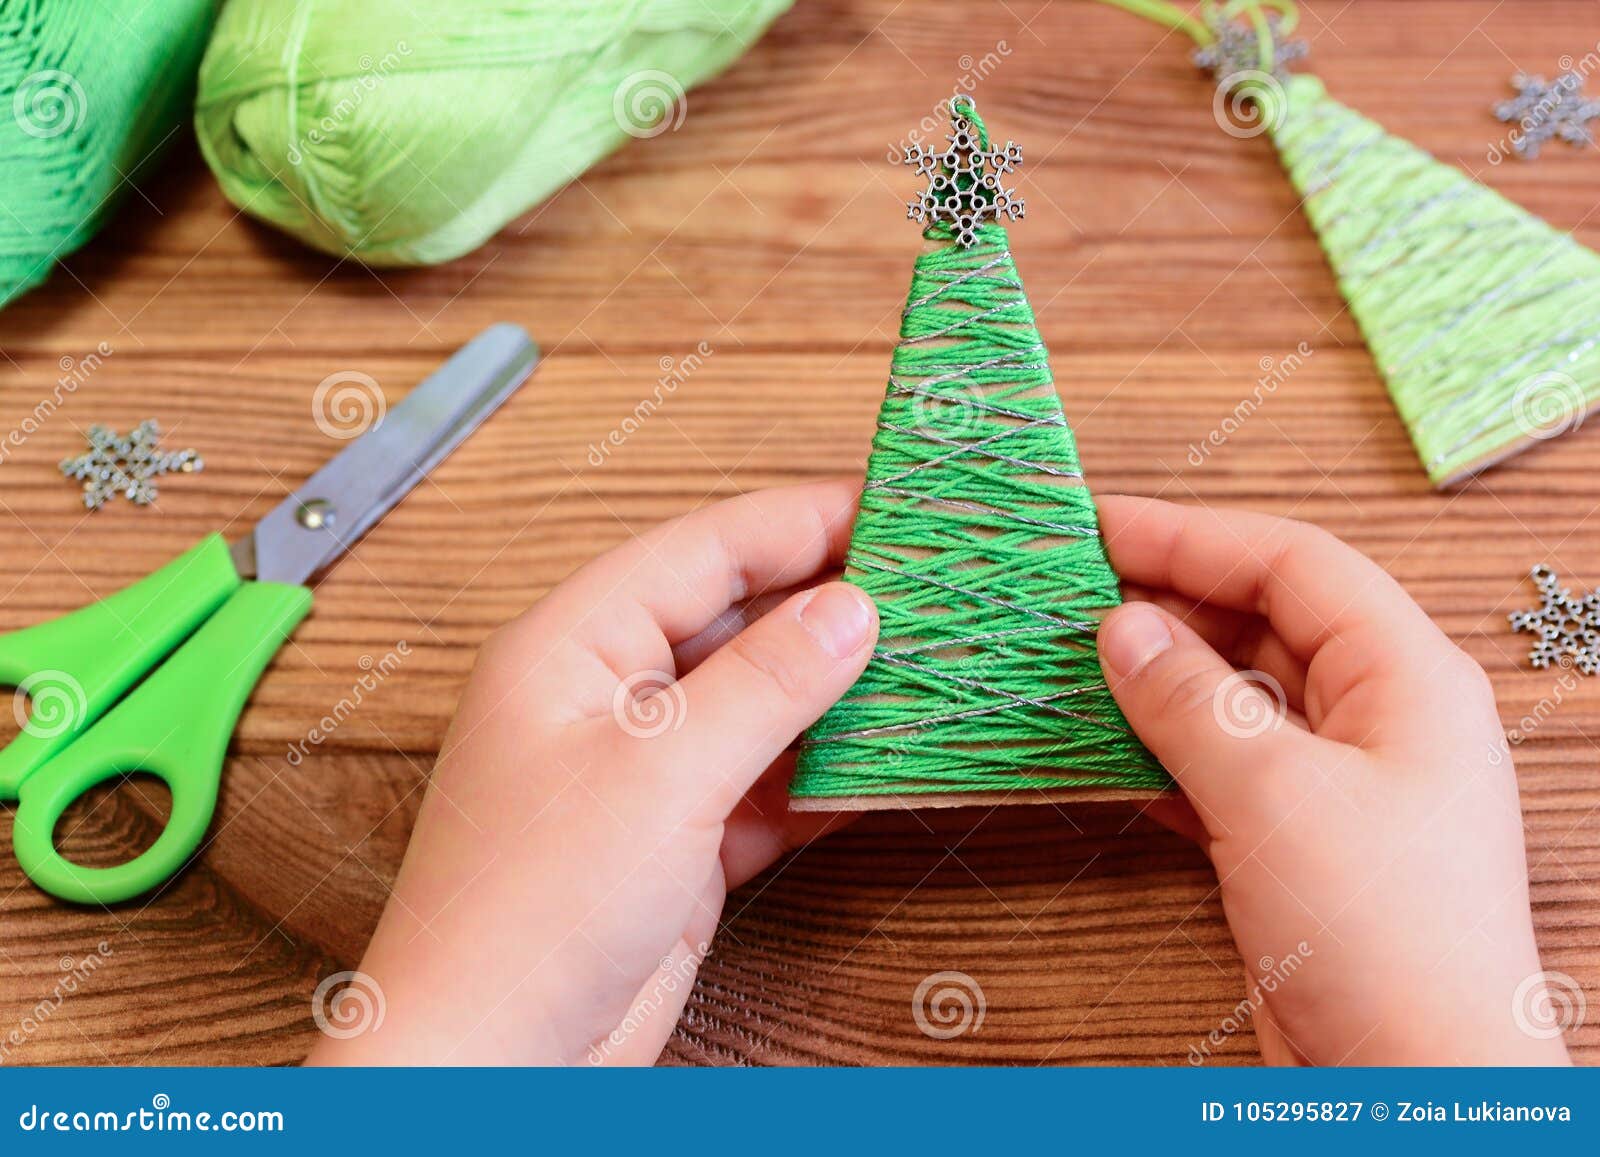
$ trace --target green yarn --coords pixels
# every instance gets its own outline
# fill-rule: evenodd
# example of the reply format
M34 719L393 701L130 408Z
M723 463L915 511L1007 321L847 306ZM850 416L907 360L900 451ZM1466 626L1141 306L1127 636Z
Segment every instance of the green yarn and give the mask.
M1159 789L1171 786L1166 774L1132 733L1105 684L1095 644L1099 619L1121 601L1073 437L1054 387L1048 356L1001 226L987 223L970 251L957 247L942 224L925 233L940 246L917 260L846 565L846 577L872 596L881 612L881 638L871 662L852 690L807 733L790 793L797 797L848 797L1098 786Z
M130 5L114 0L0 0L0 306L43 281L59 260L77 249L101 227L127 186L160 148L172 139L189 113L196 71L214 15L215 0L172 0Z
M1448 484L1507 455L1520 445L1576 424L1600 398L1600 256L1493 191L1328 97L1320 80L1298 75L1287 83L1287 113L1273 133L1282 158L1421 458L1434 484Z
M1276 42L1297 25L1297 10L1291 0L1231 0L1201 4L1202 22L1167 0L1101 0L1181 32L1208 49L1238 19L1246 20L1255 39L1253 69L1234 74L1236 90L1259 105L1258 116L1273 140L1431 481L1438 487L1459 481L1526 447L1575 427L1600 400L1600 256L1480 183L1330 98L1319 79L1305 75L1282 79Z
M230 201L319 249L381 266L439 263L468 252L628 140L674 128L673 105L686 90L732 63L793 0L406 0L233 0L224 11L202 67L195 127L204 153Z

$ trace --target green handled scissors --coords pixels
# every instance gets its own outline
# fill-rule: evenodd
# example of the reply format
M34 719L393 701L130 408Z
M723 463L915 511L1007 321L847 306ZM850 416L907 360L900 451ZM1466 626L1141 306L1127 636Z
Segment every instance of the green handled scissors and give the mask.
M0 685L11 684L33 701L29 721L0 755L0 800L16 800L12 846L23 871L36 885L64 900L107 904L131 898L170 879L198 849L211 822L230 736L246 701L267 664L312 607L307 581L346 550L520 386L538 365L539 353L523 329L500 323L476 337L231 547L215 533L158 571L95 604L0 638ZM171 792L171 815L162 833L142 855L117 866L93 869L70 862L55 849L54 832L66 807L95 785L139 770L160 778Z

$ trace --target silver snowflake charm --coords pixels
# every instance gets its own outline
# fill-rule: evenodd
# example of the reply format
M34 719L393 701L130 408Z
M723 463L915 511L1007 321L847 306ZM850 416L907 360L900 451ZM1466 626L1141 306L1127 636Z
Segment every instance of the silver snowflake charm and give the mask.
M1600 592L1591 592L1581 597L1575 596L1569 588L1562 586L1555 572L1549 567L1541 565L1533 568L1530 575L1540 593L1541 603L1538 609L1513 613L1507 616L1514 631L1532 633L1536 638L1529 656L1530 665L1536 669L1545 669L1554 664L1564 667L1575 667L1587 676L1600 670Z
M1191 58L1197 66L1211 70L1219 82L1231 88L1242 78L1259 78L1263 70L1280 81L1286 73L1285 65L1308 56L1309 46L1304 40L1284 40L1278 35L1279 19L1275 16L1268 16L1268 26L1273 48L1271 70L1262 69L1259 35L1252 24L1230 19L1219 19L1212 22L1211 29L1216 38L1213 43L1196 50Z
M1584 99L1582 75L1569 70L1548 84L1543 77L1519 73L1511 81L1519 96L1497 104L1494 110L1496 117L1503 122L1517 122L1521 131L1513 136L1511 150L1524 159L1534 159L1546 141L1559 139L1577 147L1591 146L1595 140L1587 122L1600 117L1600 102Z
M1016 196L1015 189L1004 187L1001 178L1015 172L1024 160L1020 146L1009 141L1002 148L991 148L987 134L972 99L963 95L949 101L952 125L948 148L941 153L921 144L906 148L903 163L914 166L919 176L929 179L926 189L908 204L908 218L923 225L947 224L960 247L969 249L976 243L980 226L987 220L1019 220L1025 216L1025 202Z
M191 473L203 470L204 462L193 449L169 452L160 449L160 428L154 420L145 420L124 438L106 426L92 425L88 431L89 451L61 462L60 469L65 476L83 481L83 504L90 509L97 509L116 496L124 496L137 505L149 505L157 496L156 477L173 472Z

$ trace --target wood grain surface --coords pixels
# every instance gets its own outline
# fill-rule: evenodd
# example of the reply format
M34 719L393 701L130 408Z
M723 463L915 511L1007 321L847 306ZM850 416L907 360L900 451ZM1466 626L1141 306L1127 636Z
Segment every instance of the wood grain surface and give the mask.
M339 447L313 421L312 390L338 370L370 374L391 402L485 323L513 319L540 338L548 358L532 383L317 584L315 612L272 666L240 722L210 843L193 867L157 897L108 910L63 906L27 885L9 853L9 819L0 820L0 1035L32 1022L4 1063L295 1063L314 1041L310 994L324 976L356 966L397 868L430 766L479 642L592 555L667 516L752 488L861 470L917 242L900 205L916 182L884 158L964 73L984 72L979 99L994 130L1025 143L1028 217L1012 237L1095 488L1252 508L1315 521L1376 557L1490 671L1508 728L1548 701L1518 753L1537 926L1547 967L1572 975L1600 1009L1600 688L1527 670L1504 614L1531 601L1527 567L1542 560L1585 583L1600 583L1599 431L1580 428L1447 495L1430 490L1269 143L1219 132L1206 85L1177 39L1102 5L1061 0L802 0L739 65L690 96L681 128L627 148L470 256L438 269L377 272L309 252L229 206L187 141L47 286L0 312L0 427L19 430L65 372L105 343L111 351L0 463L0 629L19 628L117 589L214 529L241 531ZM1244 979L1204 857L1124 804L876 815L800 854L736 894L665 1062L677 1064L951 1062L1179 1064L1243 997ZM1318 0L1304 4L1315 69L1334 94L1596 246L1600 239L1600 154L1555 146L1535 164L1488 162L1503 129L1488 112L1517 67L1547 73L1600 39L1594 4L1576 1ZM85 513L55 467L93 422L125 427L152 416L207 459L204 473L168 482L156 507ZM72 846L89 858L122 855L155 830L160 795L145 788L94 799ZM911 1011L918 983L939 970L970 974L987 1003L982 1030L945 1042L920 1032ZM287 752L402 640L410 655L297 765ZM702 341L711 352L656 412L603 455L594 451ZM1193 452L1301 342L1312 352L1220 446ZM100 954L92 977L43 1020L34 1015L63 971ZM1215 1064L1257 1059L1248 1026L1216 1048ZM1569 1038L1583 1059L1600 1057L1600 1015Z

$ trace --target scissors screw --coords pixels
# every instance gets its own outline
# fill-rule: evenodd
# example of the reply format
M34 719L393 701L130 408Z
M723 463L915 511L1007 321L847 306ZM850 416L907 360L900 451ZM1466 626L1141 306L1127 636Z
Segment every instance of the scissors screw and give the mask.
M298 508L296 518L300 525L307 529L314 530L330 528L334 525L336 509L330 501L318 498L305 501Z

